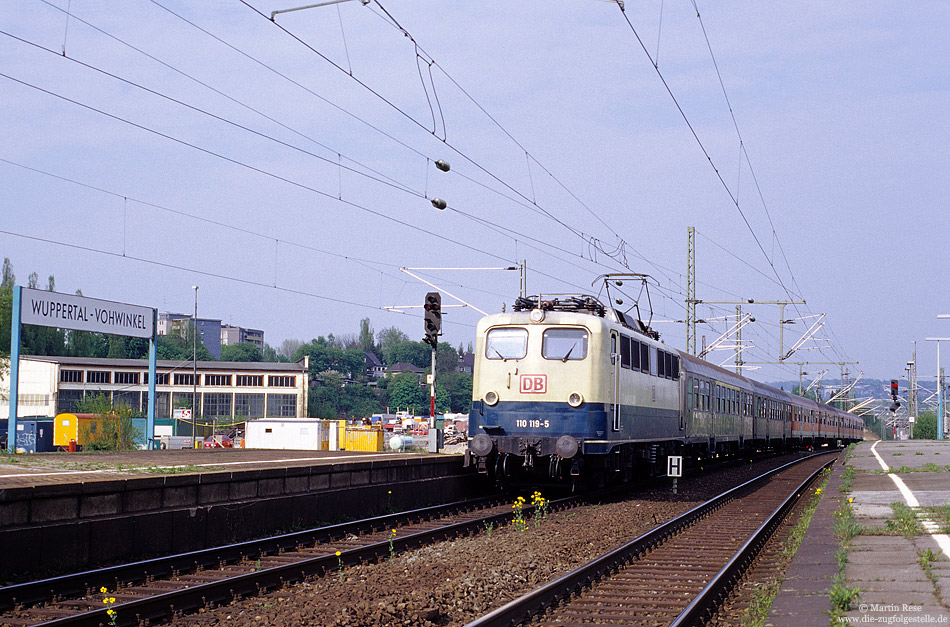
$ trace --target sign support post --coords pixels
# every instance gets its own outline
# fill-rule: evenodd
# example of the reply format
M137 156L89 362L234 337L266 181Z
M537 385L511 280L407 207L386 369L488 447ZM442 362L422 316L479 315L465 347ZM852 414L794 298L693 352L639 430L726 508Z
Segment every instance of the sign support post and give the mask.
M11 330L10 371L10 387L8 433L7 446L10 453L16 452L16 426L18 411L18 377L21 333L20 310L22 286L14 286L13 291Z
M147 411L146 428L146 445L149 450L158 448L154 439L155 403L156 396L157 360L157 309L152 309L152 336L149 342L149 375Z

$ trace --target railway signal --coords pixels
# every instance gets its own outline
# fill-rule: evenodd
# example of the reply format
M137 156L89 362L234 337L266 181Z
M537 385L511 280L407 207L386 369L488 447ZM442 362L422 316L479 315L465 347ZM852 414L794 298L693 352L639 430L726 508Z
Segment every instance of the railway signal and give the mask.
M890 385L890 389L893 402L889 409L891 411L896 413L901 404L898 398L898 394L899 384L898 380L891 380Z
M425 298L424 308L425 336L424 341L428 344L435 348L438 342L438 338L441 328L441 296L439 292L428 292Z

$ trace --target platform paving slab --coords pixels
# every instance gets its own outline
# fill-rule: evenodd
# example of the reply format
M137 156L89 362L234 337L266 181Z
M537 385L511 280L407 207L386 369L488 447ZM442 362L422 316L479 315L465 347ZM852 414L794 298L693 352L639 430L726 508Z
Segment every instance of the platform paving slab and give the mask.
M833 532L834 512L851 496L856 523L880 531L895 517L891 503L906 503L899 490L871 452L872 440L857 445L845 463L837 465L800 548L774 601L766 625L777 627L830 624L830 591L838 568L834 555L840 545ZM852 540L844 573L845 585L862 591L854 609L842 615L841 624L919 624L950 625L950 560L939 552L938 545L928 533L909 538L891 535L859 535ZM875 449L892 469L913 469L898 474L923 506L950 505L950 442L881 442ZM846 465L858 471L847 494L837 490ZM931 563L929 576L917 559L927 549L939 556Z

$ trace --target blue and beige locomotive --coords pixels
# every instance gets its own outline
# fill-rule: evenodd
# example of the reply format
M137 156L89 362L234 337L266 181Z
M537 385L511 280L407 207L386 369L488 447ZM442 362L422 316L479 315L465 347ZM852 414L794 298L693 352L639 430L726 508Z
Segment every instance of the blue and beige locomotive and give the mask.
M862 438L863 422L850 414L748 379L663 344L654 331L587 294L518 298L511 312L485 316L477 325L473 387L473 404L469 419L468 463L500 481L524 479L603 483L614 479L626 481L637 475L662 472L668 455L683 455L692 460L777 448L845 443Z

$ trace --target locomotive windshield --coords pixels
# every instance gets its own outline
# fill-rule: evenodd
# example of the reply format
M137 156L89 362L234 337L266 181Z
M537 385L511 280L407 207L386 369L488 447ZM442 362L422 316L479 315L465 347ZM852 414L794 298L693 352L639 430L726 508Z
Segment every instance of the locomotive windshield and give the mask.
M523 328L497 328L489 330L486 339L486 358L495 360L522 359L527 355L527 347L528 331Z
M545 331L543 335L542 348L542 356L546 359L558 359L565 362L569 360L583 360L587 355L588 335L586 329L563 329L553 328Z

